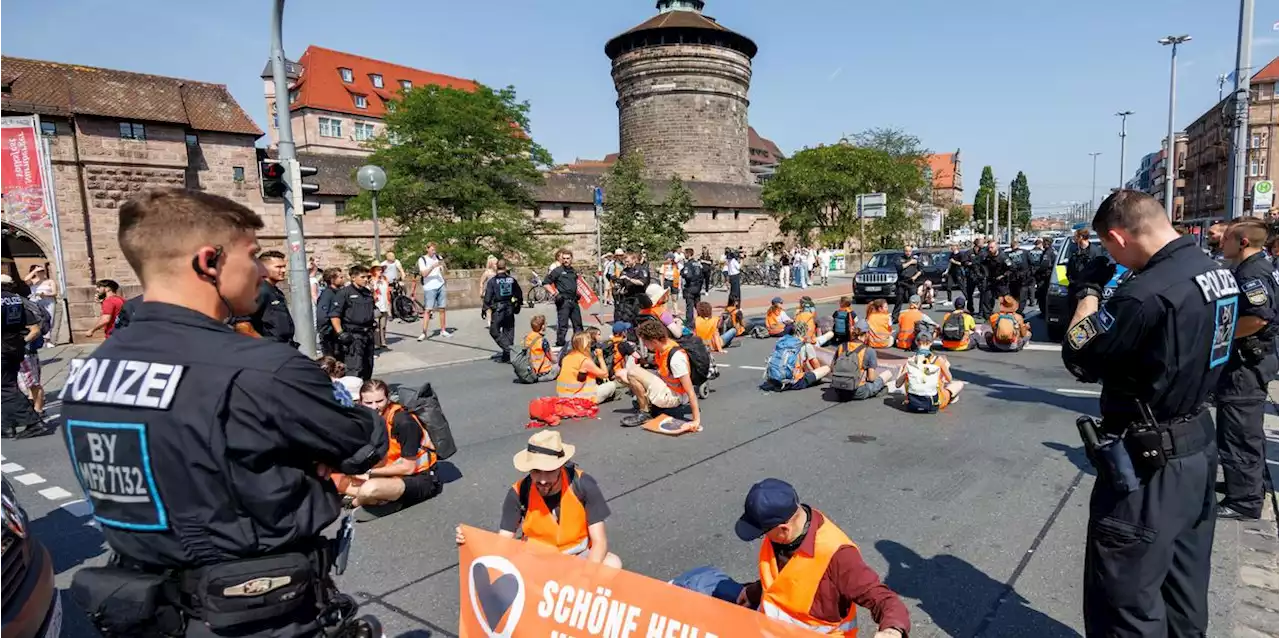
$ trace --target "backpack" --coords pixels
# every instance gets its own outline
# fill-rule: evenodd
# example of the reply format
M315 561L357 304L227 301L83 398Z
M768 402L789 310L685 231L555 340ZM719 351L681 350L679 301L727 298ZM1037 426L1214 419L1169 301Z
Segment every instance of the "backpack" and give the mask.
M538 377L533 371L529 349L526 347L517 351L513 351L511 357L511 363L517 382L523 384L533 384L538 381Z
M851 349L847 343L837 351L837 356L832 368L831 379L831 387L836 390L853 392L864 384L866 376L864 365L866 344L854 344Z
M920 355L914 355L906 362L907 378L905 391L907 400L906 409L911 412L924 413L936 413L939 408L939 397L941 385L941 369L933 355L924 356Z
M844 335L848 333L849 321L850 312L845 310L837 310L834 315L833 333L840 335Z
M1007 313L999 313L993 327L992 336L994 341L1001 344L1010 345L1016 343L1020 336L1017 319L1014 315Z
M404 387L398 388L396 402L400 404L423 425L435 448L437 458L441 460L448 459L458 451L449 424L441 406L439 399L430 382L426 382L416 391Z
M695 388L704 383L711 377L712 362L710 353L705 344L700 338L693 334L686 334L676 339L679 348L685 351L689 359L691 380Z
M531 488L532 490L532 476L526 475L519 484L518 501L522 520L527 513ZM563 469L567 472L569 485L570 488L579 501L583 503L583 495L580 487L578 481L581 472L574 463L569 462L564 465Z
M778 340L768 362L766 370L766 380L778 387L784 389L795 382L795 371L798 365L804 343L798 338L793 335L785 335Z
M945 340L955 342L964 340L965 336L964 322L965 314L959 311L954 311L947 316L942 325L942 336Z
M682 289L690 293L700 293L703 286L703 273L701 265L696 261L686 261L680 277Z

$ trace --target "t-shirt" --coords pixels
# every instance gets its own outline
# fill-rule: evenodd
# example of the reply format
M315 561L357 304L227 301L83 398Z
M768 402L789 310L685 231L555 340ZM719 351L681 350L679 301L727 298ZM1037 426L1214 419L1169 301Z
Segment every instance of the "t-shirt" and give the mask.
M443 267L433 271L423 279L423 287L426 291L444 287L445 283L443 272ZM442 261L439 257L432 257L424 255L419 258L418 264L419 272L426 270L430 270Z
M400 278L402 266L398 260L392 261L384 260L381 264L383 267L383 274L389 283L393 283Z
M690 374L690 365L687 353L682 350L674 351L668 359L668 367L673 377L677 379Z
M401 410L394 418L392 422L392 434L400 445L402 456L412 457L416 456L416 452L422 448L422 429L408 411Z
M740 274L741 270L741 263L736 256L729 259L727 263L727 273L731 276Z
M918 260L918 256L914 255L909 257L903 256L899 266L899 276L898 283L905 284L912 281L920 271ZM917 259L917 263L907 266L907 262Z
M587 524L591 525L604 521L611 513L607 502L594 478L585 473L577 477L577 490L575 494L581 502L586 512ZM508 491L504 501L499 529L514 533L519 528L522 521L522 514L517 489L513 487ZM561 492L542 498L558 521L560 514ZM530 490L537 490L537 485L531 485Z
M125 303L123 298L117 295L111 295L104 299L101 306L102 315L107 315L110 319L104 329L104 335L109 338L114 331L116 320L122 309Z

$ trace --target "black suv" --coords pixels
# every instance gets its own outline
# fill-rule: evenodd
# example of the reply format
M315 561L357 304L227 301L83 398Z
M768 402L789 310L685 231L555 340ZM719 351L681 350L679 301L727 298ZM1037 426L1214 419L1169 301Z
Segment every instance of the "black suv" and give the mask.
M29 535L26 512L18 505L12 488L7 479L3 479L3 521L3 542L3 638L56 638L61 634L62 608L55 586L51 558L47 550L34 538Z
M897 267L905 252L901 250L883 250L875 253L855 275L853 285L853 294L855 303L863 303L869 299L880 298L892 299L897 278ZM912 252L916 257L922 270L921 282L926 279L934 284L935 290L943 292L946 288L946 279L945 274L950 257L950 251L946 249L918 249Z

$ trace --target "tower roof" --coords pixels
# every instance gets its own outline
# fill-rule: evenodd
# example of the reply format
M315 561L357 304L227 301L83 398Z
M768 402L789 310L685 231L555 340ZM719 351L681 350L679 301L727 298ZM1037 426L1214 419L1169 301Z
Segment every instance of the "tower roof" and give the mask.
M660 13L608 41L605 48L606 55L612 60L624 52L637 48L670 44L693 43L708 44L725 47L741 52L749 58L753 58L757 52L757 46L752 40L721 25L712 18L701 14L702 1L677 3L660 1L658 5ZM674 5L685 5L693 8L679 8Z

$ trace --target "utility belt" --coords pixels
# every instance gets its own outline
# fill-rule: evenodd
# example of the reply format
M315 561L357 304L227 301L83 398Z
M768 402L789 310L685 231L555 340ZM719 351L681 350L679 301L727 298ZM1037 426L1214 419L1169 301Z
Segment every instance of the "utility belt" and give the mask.
M324 540L317 549L235 560L189 569L158 569L114 555L107 566L81 569L73 578L72 593L97 629L107 638L114 636L183 636L189 621L201 622L216 632L276 619L286 623L293 617L305 623L309 615L316 619L316 628L344 619L331 617L337 606L349 605L349 600L338 592L328 573L336 565L345 568L345 542Z
M1143 483L1173 460L1201 452L1215 440L1214 427L1208 412L1202 408L1188 415L1164 422L1156 422L1144 406L1145 418L1139 421L1116 425L1087 416L1079 417L1076 422L1088 458L1101 477L1117 492L1126 494L1140 489Z
M349 332L355 334L367 334L371 333L373 329L372 325L350 325L343 328L344 332Z

